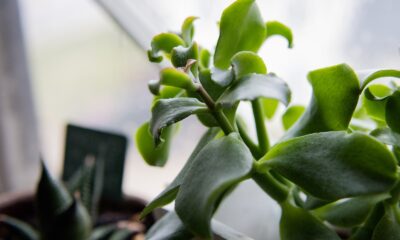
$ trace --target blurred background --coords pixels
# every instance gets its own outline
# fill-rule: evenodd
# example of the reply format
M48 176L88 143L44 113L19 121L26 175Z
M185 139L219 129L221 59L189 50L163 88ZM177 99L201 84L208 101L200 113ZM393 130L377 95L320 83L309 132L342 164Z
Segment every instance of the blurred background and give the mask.
M93 128L116 131L125 134L130 139L124 178L124 192L150 200L161 191L174 177L184 163L204 129L194 118L186 119L174 141L170 160L164 169L147 166L138 154L134 142L134 134L137 127L150 118L151 95L147 90L147 81L158 77L159 66L147 61L146 51L153 35L161 32L179 30L181 24L187 16L197 16L195 41L212 50L218 37L217 22L223 9L234 1L222 0L98 0L20 0L18 5L14 0L0 0L0 67L0 111L0 191L15 191L33 188L38 172L38 163L27 159L39 151L53 173L59 174L62 166L66 123L73 123ZM288 82L293 92L293 104L308 104L311 90L306 78L307 72L314 69L345 62L357 70L376 68L400 68L400 0L344 0L330 1L304 0L263 0L258 2L265 21L278 20L291 27L294 35L294 49L288 49L286 41L278 37L268 40L260 52L269 70L276 73ZM244 182L223 205L217 215L218 219L256 239L268 235L273 239L277 238L279 209L252 182ZM283 133L279 112L268 125L273 142ZM10 52L18 55L27 65L11 66ZM26 80L12 83L7 67L12 69L17 76ZM246 119L248 108L244 103L240 110ZM22 36L16 32L14 24L22 26ZM8 38L8 33L15 35L21 42ZM19 44L16 50L10 44Z

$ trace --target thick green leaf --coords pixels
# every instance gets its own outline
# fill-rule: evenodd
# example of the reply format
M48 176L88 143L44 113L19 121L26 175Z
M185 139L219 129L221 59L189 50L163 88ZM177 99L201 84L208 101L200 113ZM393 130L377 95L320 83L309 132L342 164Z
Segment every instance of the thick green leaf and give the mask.
M307 211L301 208L294 207L288 203L285 203L281 205L282 207L282 214L280 222L280 234L282 240L303 240L307 239L312 240L340 240L336 233L327 227L319 220L312 215Z
M163 58L159 53L161 51L165 52L166 54L170 54L173 48L178 46L181 45L185 45L185 42L178 35L171 33L162 33L153 37L151 44L151 50L148 50L148 57L151 62L161 62Z
M190 16L185 19L182 25L181 30L182 37L186 44L189 45L191 44L193 39L194 33L194 27L193 22L199 18L192 16Z
M91 228L91 220L89 215L87 211L79 201L74 200L71 206L67 210L63 212L54 219L51 223L47 223L45 230L41 232L43 240L55 240L53 239L61 240L82 239L82 240L90 238Z
M226 70L222 70L218 68L212 68L211 73L211 77L213 81L217 84L222 87L226 87L232 83L234 79L234 74L232 69Z
M195 148L182 169L170 185L154 199L145 207L141 214L141 218L145 217L145 216L151 212L156 208L161 207L175 200L177 194L180 186L182 183L184 177L191 166L195 158L200 151L207 144L216 137L216 135L220 132L220 128L210 128L202 137Z
M118 229L112 233L112 234L108 240L125 240L134 239L134 237L135 231L134 231L130 229L125 228L123 229Z
M357 77L352 69L345 64L338 65L312 71L308 75L309 82L311 83L313 90L313 96L309 105L302 116L289 130L283 138L286 139L311 133L318 132L341 130L346 130L356 107L360 93L359 84Z
M171 53L171 60L172 64L176 67L184 67L188 64L188 60L194 59L192 60L197 60L198 58L198 46L195 42L188 47L178 46L174 48L173 49Z
M282 116L282 123L285 130L288 130L301 116L304 112L306 107L298 105L293 105L288 108Z
M262 105L263 111L265 115L268 119L272 119L275 114L277 109L278 109L279 103L279 101L274 99L269 99L265 98L260 100Z
M161 99L155 102L154 106L152 108L152 117L150 123L150 130L153 136L155 142L155 146L159 145L161 141L161 133L162 129L187 117L193 114L202 113L207 112L207 108L205 104L194 98L174 98L170 99Z
M334 225L341 227L353 227L361 225L366 219L372 210L375 205L379 202L389 197L389 195L382 194L382 195L367 196L363 196L349 199L345 201L340 203L327 206L317 210L317 212L321 212L317 215L323 219Z
M204 48L200 50L200 57L199 55L200 62L200 66L203 68L209 68L211 56L211 53L206 49Z
M190 231L186 229L186 228L175 212L171 211L165 215L159 220L151 227L146 235L146 239L151 240L184 240L191 239L193 236Z
M386 206L385 209L385 214L382 218L378 223L375 228L372 236L372 240L380 240L384 239L387 240L396 240L400 239L400 215L399 210L397 204L396 205L390 206Z
M238 134L232 133L232 134L210 142L200 151L193 161L192 165L185 175L178 193L175 204L175 209L178 215L187 227L198 236L206 238L211 238L211 233L210 224L212 216L225 192L241 181L248 177L252 169L253 158L250 152L244 143L238 139Z
M379 128L374 130L369 134L372 136L373 136L383 143L389 145L400 147L400 134L397 133L393 131L389 128Z
M354 234L350 237L350 240L361 240L372 239L372 236L375 228L378 223L382 218L385 213L383 203L377 203L369 215L367 219L363 225L357 229L356 230Z
M400 91L396 91L395 93L388 97L388 98L386 106L386 122L389 127L394 131L398 133L400 133Z
M398 70L389 69L386 69L382 70L365 72L359 74L360 78L361 85L361 89L363 89L371 82L377 79L387 77L391 77L400 78L400 71Z
M286 105L290 102L290 98L291 94L288 85L276 75L272 73L267 75L257 74L249 74L235 82L232 86L225 91L218 100L216 104L222 105L222 107L227 108L231 107L239 101L244 100L254 100L261 97L264 98L269 98L276 99L280 101Z
M240 52L239 52L233 56L231 62L235 76L236 79L239 79L248 74L253 73L265 74L267 73L267 69L262 58L255 53L250 51L242 51Z
M332 200L326 200L317 198L311 195L307 195L306 201L304 202L302 207L307 210L311 210L319 208L328 204L332 203Z
M22 221L12 217L0 214L0 229L4 227L5 227L12 233L14 237L17 237L17 239L26 240L39 240L39 236L36 230L26 223Z
M379 84L374 84L365 89L363 97L363 105L367 113L370 117L379 121L385 121L385 111L387 100L387 96L391 94L391 89L385 85Z
M188 74L174 68L164 68L160 73L160 84L184 89L191 91L196 91L196 87L194 83Z
M70 207L73 201L72 197L70 195L65 187L58 181L52 177L42 161L42 171L40 179L37 187L36 194L36 204L38 212L39 221L41 222L42 227L46 228L55 218Z
M139 152L143 158L146 162L148 164L152 166L164 166L167 161L169 154L170 145L174 129L173 125L166 128L162 131L161 138L165 140L156 147L154 143L153 137L150 133L149 123L145 121L145 123L141 125L138 129L136 133L136 145Z
M263 20L255 0L237 0L227 8L223 12L220 22L220 33L214 56L214 65L219 68L226 69L230 66L231 59L237 52L246 50L256 52L258 51L265 39L266 35L266 28Z
M288 47L291 48L293 47L293 37L291 29L285 25L277 21L268 21L266 24L267 33L266 37L267 39L272 36L277 35L279 35L287 39L288 43Z
M384 192L389 190L393 185L397 179L396 170L396 161L391 153L384 145L368 135L357 133L346 134L345 132L340 131L338 132L328 132L312 134L282 142L274 146L259 162L262 167L271 168L290 180L315 197L327 200L334 200L343 198Z

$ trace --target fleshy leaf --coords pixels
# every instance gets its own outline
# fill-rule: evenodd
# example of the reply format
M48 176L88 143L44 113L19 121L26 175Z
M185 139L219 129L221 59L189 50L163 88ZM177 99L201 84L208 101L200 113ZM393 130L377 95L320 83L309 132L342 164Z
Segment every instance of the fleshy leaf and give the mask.
M193 39L194 33L194 27L193 22L199 18L192 16L190 16L185 19L182 25L181 30L182 37L186 44L189 45L191 44Z
M248 51L257 52L266 38L266 28L263 20L255 0L237 0L227 8L223 12L220 22L220 33L214 56L214 65L219 68L223 69L227 69L230 65L231 58L238 52L243 51Z
M0 215L0 228L5 227L11 232L16 239L31 240L39 240L39 236L36 230L26 223L12 217L4 215Z
M306 107L298 105L293 105L288 108L282 116L282 123L285 130L288 130L301 116L304 112Z
M178 46L174 48L173 49L171 53L171 61L174 67L185 67L187 64L188 60L192 59L197 60L198 58L198 46L195 42L188 47Z
M191 239L193 236L189 230L187 230L185 226L173 210L165 215L159 220L151 227L146 235L146 239L151 240L184 240Z
M195 158L200 151L207 144L220 132L220 128L210 128L202 137L195 148L182 169L172 182L168 187L150 202L141 213L141 218L144 217L155 209L163 206L175 200L177 193L185 175L191 166Z
M374 206L374 207L371 213L369 214L367 219L364 224L360 227L356 229L355 233L351 236L350 240L361 240L372 239L372 237L374 230L376 226L382 218L384 216L385 212L384 208L383 203L379 203Z
M224 193L239 182L248 177L252 169L253 158L250 152L244 143L238 139L238 135L232 134L212 141L203 148L194 159L192 165L185 175L178 193L175 204L175 209L178 215L185 225L193 232L200 237L211 238L211 228L210 226L211 218Z
M400 147L400 134L397 133L393 131L389 128L379 128L374 130L369 134L372 136L373 136L383 143L389 145Z
M160 84L184 89L191 91L196 91L196 87L189 75L185 73L174 68L164 68L160 73Z
M400 91L396 91L390 96L388 98L386 106L386 114L385 112L387 126L388 125L394 132L400 133Z
M177 35L173 33L162 33L153 37L151 44L151 50L148 50L148 56L150 61L153 62L161 62L163 58L159 53L161 51L165 52L166 54L170 54L173 48L178 46L181 45L185 45L185 42Z
M399 210L397 205L392 205L394 206L385 206L385 214L382 218L378 223L375 228L372 236L372 240L383 240L381 239L390 240L396 240L400 239L400 227Z
M294 207L288 203L284 203L282 206L282 214L280 222L280 235L282 240L302 240L309 239L340 240L337 234L326 226L319 220L312 215L307 211L301 208Z
M279 35L287 39L288 43L288 47L291 48L293 47L293 37L291 29L285 25L277 21L268 21L266 24L267 33L266 37L267 39L272 36L277 35Z
M248 74L252 73L265 74L267 73L267 69L262 58L255 53L250 51L242 51L240 52L239 52L233 56L231 62L235 76L236 79L239 79Z
M189 116L193 114L206 112L207 108L205 104L194 98L172 98L170 99L161 99L156 101L152 109L152 117L150 123L150 130L155 142L155 146L159 145L161 141L161 133L162 129L172 124L182 120Z
M226 90L218 100L217 103L221 105L225 108L229 108L235 104L239 101L244 100L254 100L261 97L264 98L269 98L276 99L280 101L286 105L290 102L290 91L287 84L273 73L267 75L257 74L249 74L242 78L236 81L231 87Z
M91 220L89 215L87 211L79 201L75 200L72 204L67 210L62 213L50 224L46 226L46 231L42 233L42 237L47 240L54 239L64 240L79 239L87 239L90 237L91 229Z
M234 74L232 69L224 70L217 68L212 68L211 73L211 77L213 81L217 84L222 87L226 87L232 83L234 79Z
M361 89L363 89L371 82L377 79L387 77L391 77L400 78L400 71L398 70L389 69L385 69L383 70L382 70L362 72L358 74L360 79L361 85Z
M206 49L204 48L200 50L200 58L199 56L200 62L200 66L203 68L208 68L210 64L211 53Z
M345 132L340 131L336 132L331 132L317 133L295 138L275 145L259 162L263 167L271 168L276 171L302 188L310 194L320 199L331 200L370 194L378 194L389 190L393 185L397 179L396 170L396 161L393 155L384 145L368 135L357 133L346 134Z
M275 114L277 109L278 109L279 101L274 99L269 99L265 98L260 100L262 105L263 111L265 115L268 119L272 119Z
M165 140L156 147L152 136L150 133L149 123L147 122L139 127L136 133L136 145L139 152L143 158L146 162L148 164L152 166L164 166L168 158L171 140L173 133L173 127L172 125L166 128L162 131L161 138Z
M363 196L349 199L345 201L335 205L329 205L317 210L322 213L317 215L321 218L336 226L343 227L353 227L361 225L366 219L372 210L375 205L379 202L389 197L389 195L377 195L373 196Z
M313 96L309 105L302 116L290 129L285 135L283 139L288 139L292 137L301 136L309 133L330 131L343 130L347 129L354 111L356 107L360 93L359 84L357 77L352 69L346 64L337 65L312 71L308 75L308 79L312 86L313 90Z
M37 208L40 221L43 226L44 227L51 223L54 219L68 208L72 204L73 200L65 187L58 181L52 177L42 161L42 172L37 188L36 194Z
M380 84L374 84L365 89L363 99L363 105L368 115L372 118L381 121L385 121L385 110L387 101L387 97L391 94L391 89L388 87L384 85Z

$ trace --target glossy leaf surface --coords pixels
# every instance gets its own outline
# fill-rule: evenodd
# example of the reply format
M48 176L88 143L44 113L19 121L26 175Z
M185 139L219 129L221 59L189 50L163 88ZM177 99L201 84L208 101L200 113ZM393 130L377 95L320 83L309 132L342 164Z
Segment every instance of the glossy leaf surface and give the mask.
M185 67L190 59L198 60L198 46L195 42L188 47L178 46L174 48L173 49L171 53L171 60L172 64L176 67Z
M187 227L193 232L201 237L207 238L211 238L211 230L210 225L212 215L223 195L226 191L242 180L247 177L252 169L253 158L250 152L244 143L238 139L238 135L233 133L227 136L212 141L203 148L194 159L192 165L188 170L184 177L177 196L175 204L175 209L178 215Z
M400 147L400 134L397 133L393 131L389 128L379 128L374 130L369 134L372 136L373 136L383 143L389 145Z
M339 131L337 132L328 132L312 134L282 142L274 146L260 161L261 166L273 169L296 184L315 197L327 200L334 200L343 198L376 193L381 193L389 190L393 185L397 178L396 171L396 161L390 151L382 144L370 136L359 133L345 134L347 133Z
M309 105L302 116L291 128L286 134L284 138L287 139L292 137L305 135L310 133L339 130L343 130L347 129L353 113L356 107L360 93L358 79L353 70L347 64L343 64L316 70L313 71L308 74L308 79L312 86L313 90L313 96Z
M146 239L151 240L184 240L191 239L193 236L190 231L188 231L182 222L173 210L165 215L159 220L151 227L146 235Z
M151 62L161 62L163 58L159 53L161 51L166 52L164 53L170 54L173 48L178 46L181 45L185 45L185 43L178 35L171 33L162 33L153 37L151 44L151 50L148 51L148 57Z
M291 94L287 84L282 80L274 74L263 75L261 74L249 74L235 82L230 88L226 90L218 100L217 103L221 105L225 108L231 107L239 101L244 100L254 100L258 98L269 98L276 99L286 105L290 102L290 98Z
M384 199L388 198L388 195L377 195L373 196L365 196L353 198L347 200L338 204L334 205L329 205L318 211L322 211L323 212L318 216L334 225L342 227L354 227L362 224L366 219L376 204Z
M262 58L255 53L250 51L241 51L233 56L231 62L235 76L236 79L239 79L248 74L253 73L265 74L267 73L267 69Z
M336 233L327 227L319 220L313 216L308 212L304 209L295 207L287 203L282 205L282 214L280 222L280 235L282 240L301 240L310 239L336 240L340 240Z
M152 109L152 117L150 123L150 130L152 134L155 141L155 146L159 145L161 141L161 133L162 129L187 117L193 114L206 112L207 108L205 104L194 98L174 98L170 99L161 99L156 101Z
M381 121L385 121L385 115L387 99L387 96L391 94L391 89L385 85L379 84L374 84L365 89L363 99L363 105L368 115L374 119Z
M195 158L200 151L207 144L220 132L220 128L210 128L202 137L195 148L184 166L174 180L170 183L166 189L162 192L145 207L141 214L141 219L156 208L161 207L175 200L177 194L179 190L179 188L182 183L184 177L191 166Z
M371 82L377 79L387 77L391 77L400 78L400 71L398 70L388 69L384 69L382 70L372 71L364 72L359 74L361 82L361 89L363 89Z
M250 51L257 52L266 38L266 28L255 0L237 0L227 8L223 12L220 22L220 33L214 56L214 65L219 68L223 69L227 69L230 65L231 58L239 51Z
M385 209L385 214L382 218L378 223L375 228L372 236L372 240L383 240L381 239L390 240L396 240L400 239L400 219L398 206L393 205L395 206L386 206Z
M386 113L385 111L386 121L387 125L395 132L400 134L400 91L396 91L395 93L388 97L387 103L386 106Z
M196 19L198 19L197 17L191 16L185 19L182 25L181 30L182 37L186 44L189 45L192 43L193 38L195 29L193 24Z
M169 154L170 144L172 140L173 130L174 127L172 125L164 129L160 137L165 140L156 147L154 143L153 137L150 132L149 124L150 123L146 122L139 127L136 133L135 139L137 148L139 152L143 158L146 162L148 164L152 166L164 166L167 161Z
M282 123L285 130L288 130L301 116L304 112L306 107L298 105L293 105L288 108L282 116Z
M285 25L277 21L269 21L266 23L267 35L266 37L267 39L272 36L279 35L287 39L288 43L288 47L291 48L293 47L293 37L291 29Z
M180 88L192 91L196 91L196 88L193 82L189 76L185 73L174 68L164 68L160 73L160 84Z

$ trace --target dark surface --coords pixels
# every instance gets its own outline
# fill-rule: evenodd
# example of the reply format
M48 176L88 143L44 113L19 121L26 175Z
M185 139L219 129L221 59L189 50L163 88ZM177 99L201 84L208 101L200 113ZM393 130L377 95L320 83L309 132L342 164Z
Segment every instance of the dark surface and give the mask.
M97 161L102 160L104 161L104 178L102 193L102 198L118 201L122 199L122 189L123 171L127 146L127 138L123 135L101 131L81 127L73 125L68 125L66 132L66 142L62 180L66 182L73 176L75 172L82 168L87 157L91 157Z

